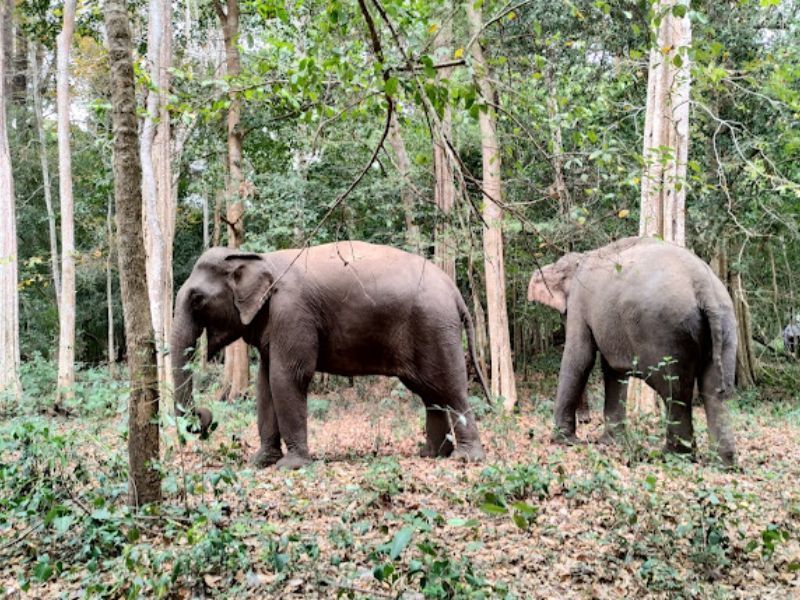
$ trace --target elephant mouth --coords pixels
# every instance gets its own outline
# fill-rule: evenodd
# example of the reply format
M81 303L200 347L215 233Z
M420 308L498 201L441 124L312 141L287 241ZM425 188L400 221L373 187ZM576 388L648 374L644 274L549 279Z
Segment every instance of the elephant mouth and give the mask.
M208 338L207 353L207 360L211 360L220 353L219 352L237 338L223 332L217 332L210 329L206 328L207 338Z

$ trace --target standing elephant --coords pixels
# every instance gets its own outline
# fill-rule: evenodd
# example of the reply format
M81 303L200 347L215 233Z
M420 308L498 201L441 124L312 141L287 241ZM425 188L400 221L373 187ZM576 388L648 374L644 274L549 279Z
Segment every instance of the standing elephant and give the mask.
M706 264L688 250L653 238L626 238L591 252L567 254L555 263L534 272L528 288L528 299L553 307L566 315L566 342L561 364L556 401L554 440L571 443L576 441L576 407L594 364L596 352L600 352L605 391L605 440L611 439L623 429L625 417L626 379L630 375L644 379L665 399L667 410L667 451L691 452L694 446L691 408L695 380L705 406L710 434L720 456L727 465L735 462L735 446L724 401L733 393L737 340L733 305L727 290Z
M792 322L787 325L783 331L782 335L784 343L784 350L792 355L800 353L800 324Z
M461 336L462 325L466 326L470 356L476 366L473 324L458 289L442 270L423 258L390 247L352 241L260 254L217 248L208 250L198 259L191 274L178 292L171 345L177 414L193 406L191 375L185 368L187 358L204 328L207 332L209 357L241 337L260 352L260 363L257 388L258 429L261 445L252 462L258 466L301 467L311 462L307 441L307 388L315 371L347 376L373 374L396 376L411 390L421 397L426 407L426 441L422 456L452 456L466 460L479 460L485 457L477 428L467 402L467 371ZM213 418L207 409L197 408L201 432L207 431ZM489 398L485 380L480 373L481 385ZM287 455L283 455L281 440L286 443Z

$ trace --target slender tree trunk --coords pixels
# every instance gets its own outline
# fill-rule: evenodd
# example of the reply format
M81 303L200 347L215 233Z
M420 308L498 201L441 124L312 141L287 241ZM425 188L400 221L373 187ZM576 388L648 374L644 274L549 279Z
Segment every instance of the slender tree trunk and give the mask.
M503 398L504 408L508 411L512 410L517 401L517 396L509 334L509 325L505 289L505 274L502 229L502 212L498 203L502 197L501 157L496 128L497 124L496 111L491 107L496 103L488 66L478 39L471 48L477 84L486 107L478 116L481 135L483 191L483 217L485 224L483 232L484 258L491 365L491 382L492 394ZM481 8L467 1L466 8L472 34L477 38L482 28Z
M453 208L455 204L456 190L452 163L444 143L452 138L452 111L450 105L446 103L441 120L441 131L434 141L433 156L435 182L434 201L439 213L434 234L434 262L455 281L456 277L455 270L456 243L451 222ZM434 43L436 60L441 62L452 58L453 34L451 21L448 17L443 23ZM448 80L453 68L437 69L437 80ZM445 4L445 13L449 12L450 2Z
M729 290L733 302L737 325L736 385L746 388L754 386L757 380L758 365L756 360L752 342L752 329L749 302L742 282L741 273L732 269L729 261L727 237L723 235L718 245L716 254L711 261L712 269Z
M160 394L163 398L169 395L170 367L169 355L165 350L165 345L170 336L172 315L172 243L174 232L174 207L172 190L170 117L167 108L170 79L169 71L172 61L172 29L171 25L172 5L169 0L149 0L148 51L149 74L152 85L147 97L147 109L143 126L140 152L141 156L145 223L145 245L147 253L147 281L157 352Z
M396 166L402 182L400 196L404 214L406 244L412 248L418 248L420 240L418 227L414 223L414 196L410 180L411 164L402 135L400 124L395 111L392 114L388 139L396 159Z
M115 372L116 352L114 338L113 284L113 197L109 196L107 208L106 234L107 238L106 277L107 324L108 322L107 337L107 353L109 369L112 374Z
M44 199L48 220L49 238L51 261L51 268L57 307L60 312L61 284L57 235L57 223L52 201L52 187L46 137L43 119L43 106L41 93L40 55L38 43L31 43L30 48L30 55L29 63L31 70L31 81L34 110L34 121L39 143L39 151L42 174Z
M678 17L673 12L673 6L684 6L688 14L688 0L658 0L653 9L662 17L658 26L656 45L650 50L650 59L643 149L644 167L641 196L640 236L656 236L679 245L685 245L685 216L686 172L689 138L690 65L688 49L691 44L691 26L688 16ZM634 412L655 412L659 411L656 392L639 380L630 380L628 390L628 403L632 405Z
M159 460L158 389L158 376L147 285L142 275L146 270L146 261L142 225L141 169L137 131L136 104L132 57L132 43L126 2L122 0L105 0L105 22L108 41L111 72L112 112L114 147L114 190L117 212L119 270L126 336L128 364L131 387L129 406L129 486L128 501L132 506L161 501L160 474L154 463Z
M221 190L217 190L215 196L213 219L213 223L212 246L216 247L220 246L221 240L222 220L221 216L222 212L222 207L224 198L224 194Z
M27 84L28 66L29 44L27 34L19 22L15 28L14 43L14 57L11 92L14 103L20 106L24 106L27 100Z
M241 103L237 94L232 91L227 116L227 168L228 172L226 196L227 200L226 220L228 227L228 247L239 248L244 240L244 199L246 188L242 173L242 134L240 128ZM249 362L246 342L239 340L225 348L225 364L222 396L231 401L247 392L249 384ZM228 77L233 78L239 75L241 71L238 47L239 25L239 0L227 0L227 9L218 0L214 0L214 5L222 26L225 49L226 72Z
M547 108L551 137L553 180L552 186L559 203L559 213L562 218L568 216L571 206L571 198L566 183L564 173L564 156L561 125L559 115L557 93L551 65L549 65L545 72L546 83L548 88L547 102Z
M74 211L73 206L70 132L69 58L73 35L76 0L65 0L63 7L63 21L62 30L57 39L57 117L59 160L59 186L61 214L62 269L62 288L59 315L60 324L59 345L59 357L57 391L57 403L63 398L69 398L73 396L74 376L75 315L76 306L75 279Z
M4 25L8 17L8 5L4 0L0 0L0 70L0 393L10 393L14 398L20 395L19 368L20 357L19 352L18 277L18 265L15 202L10 150L8 142L6 113L7 99L6 75L8 68L7 61L8 55L5 51L8 31Z

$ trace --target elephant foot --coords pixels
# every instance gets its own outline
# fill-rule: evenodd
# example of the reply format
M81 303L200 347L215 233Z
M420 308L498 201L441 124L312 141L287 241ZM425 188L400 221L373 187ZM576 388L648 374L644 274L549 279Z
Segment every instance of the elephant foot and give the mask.
M428 440L422 448L420 449L419 456L423 458L448 458L453 452L453 444L448 440L438 444L436 444Z
M276 464L283 458L283 454L280 449L270 448L266 448L262 446L250 459L250 464L256 468L264 468Z
M624 428L619 426L612 428L606 427L605 431L598 440L599 444L612 446L618 444L622 437L624 433Z
M278 460L276 464L277 468L282 469L290 469L295 470L307 466L313 462L309 456L296 453L290 452Z
M551 435L551 442L568 446L585 445L587 443L578 438L575 433L567 433L557 427Z
M461 444L455 449L451 455L451 458L465 462L481 462L486 456L484 451L480 443L475 444Z

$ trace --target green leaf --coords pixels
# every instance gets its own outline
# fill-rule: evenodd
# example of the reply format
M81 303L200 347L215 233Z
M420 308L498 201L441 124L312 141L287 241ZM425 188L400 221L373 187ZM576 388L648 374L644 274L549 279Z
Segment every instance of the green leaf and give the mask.
M395 77L390 77L385 81L384 88L385 93L390 96L394 96L397 91L399 83L398 79Z
M54 528L57 533L62 534L66 533L69 529L75 520L74 516L70 514L64 516L58 517L53 519L52 523Z
M464 527L477 528L480 524L479 520L475 519L452 518L447 521L448 525L455 527Z
M502 506L495 504L490 503L486 502L480 506L481 510L482 510L488 514L500 515L508 513L508 509Z
M394 560L400 556L400 555L410 542L413 535L413 528L409 527L405 527L399 530L392 541L389 553L389 557Z
M683 60L680 54L675 54L675 55L672 60L672 64L673 63L675 67L680 68L683 64Z
M686 15L687 9L686 5L681 4L677 4L672 7L672 13L675 17L682 18Z

